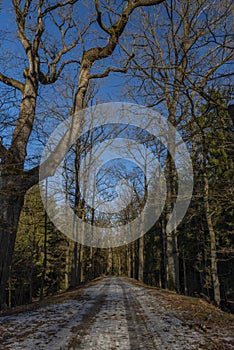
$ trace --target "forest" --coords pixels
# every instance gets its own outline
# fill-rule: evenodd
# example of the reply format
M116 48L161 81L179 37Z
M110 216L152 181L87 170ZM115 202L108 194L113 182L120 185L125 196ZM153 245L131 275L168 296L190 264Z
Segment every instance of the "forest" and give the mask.
M0 4L0 96L0 310L34 302L102 276L129 276L152 286L172 290L185 295L203 298L228 312L234 312L234 242L233 219L233 136L234 102L233 76L234 52L233 42L234 0L88 0L13 0L8 2L3 0ZM83 129L87 116L104 104L111 103L114 107L117 102L125 103L129 106L144 106L144 117L137 115L135 109L131 115L132 124L127 125L121 117L111 117L98 126L92 125L89 130ZM79 226L78 238L67 236L51 216L62 216L55 203L59 196L59 187L52 191L54 176L59 166L62 176L61 185L64 196L74 214L84 225ZM116 232L125 227L126 242L111 244L87 244L87 225L101 234L107 231ZM93 171L92 163L101 144L114 141L115 155L124 138L131 141L116 155ZM80 134L68 144L66 132L53 148L48 142L52 134L61 123L66 123L69 116ZM153 156L159 165L154 177L155 184L151 185L138 156L145 148ZM163 119L170 130L164 141L150 133L147 124L150 115L159 125ZM149 197L159 202L160 212L156 221L146 216L143 209ZM187 178L185 161L181 155L179 162L176 156L180 149L180 139L188 153L192 169L191 179ZM132 232L130 223L137 219L153 223L146 229L139 227L140 233ZM95 208L96 192L91 189L93 180L102 202L102 212ZM125 206L115 212L109 208L116 198ZM183 215L174 211L176 206L187 209ZM64 216L63 225L69 227L74 224ZM165 198L161 198L160 189L165 187ZM174 214L176 222L168 229ZM192 196L187 198L186 185ZM184 192L179 190L182 181Z

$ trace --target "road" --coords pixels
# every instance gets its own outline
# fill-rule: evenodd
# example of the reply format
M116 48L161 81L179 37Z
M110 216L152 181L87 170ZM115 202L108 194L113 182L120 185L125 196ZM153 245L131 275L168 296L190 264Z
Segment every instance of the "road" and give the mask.
M188 326L173 314L163 305L163 301L159 299L146 288L131 283L128 279L113 277L104 279L98 283L87 288L77 300L68 300L56 305L51 305L22 315L0 317L0 349L33 350L37 349L72 350L110 350L114 349L127 350L135 350L140 349L149 350L153 349L168 350L193 350L206 349L207 340L206 336Z

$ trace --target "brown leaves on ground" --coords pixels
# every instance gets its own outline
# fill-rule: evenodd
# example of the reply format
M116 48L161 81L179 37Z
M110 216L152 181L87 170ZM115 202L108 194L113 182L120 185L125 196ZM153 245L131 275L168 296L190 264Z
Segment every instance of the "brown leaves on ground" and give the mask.
M3 316L7 316L20 313L37 310L38 308L43 307L54 304L61 303L67 300L76 299L78 299L81 295L84 289L92 285L99 283L99 281L103 279L103 277L98 277L100 278L97 278L92 281L82 284L67 291L64 291L55 295L51 296L45 297L42 301L38 300L33 301L31 304L17 306L6 310L0 311L0 317Z
M234 315L226 313L221 310L217 307L200 298L190 297L178 294L172 291L149 286L133 279L128 279L133 283L140 286L144 286L149 292L161 300L165 308L167 308L170 313L178 318L191 328L202 333L203 335L206 334L210 341L210 347L206 350L228 350L234 349L234 342L233 338L234 330Z

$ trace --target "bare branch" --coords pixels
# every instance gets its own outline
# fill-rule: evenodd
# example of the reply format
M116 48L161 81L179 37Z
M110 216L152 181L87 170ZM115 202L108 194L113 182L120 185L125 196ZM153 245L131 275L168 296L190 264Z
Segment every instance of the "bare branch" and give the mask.
M103 59L110 56L113 52L118 44L119 38L122 34L128 22L130 16L134 9L141 6L146 6L155 5L161 3L166 0L141 0L133 2L133 3L129 1L125 7L120 17L108 30L110 33L110 37L106 46L93 48L85 52L83 59L85 65L87 64L91 66L96 60Z
M41 16L43 17L48 13L58 8L60 8L70 4L71 5L72 5L79 1L77 0L69 0L62 2L58 2L54 5L47 8L42 12Z
M225 57L225 58L215 65L209 69L208 70L202 77L200 81L194 82L192 80L189 76L190 75L186 74L186 78L190 83L196 91L200 91L200 89L203 89L203 85L207 83L211 78L212 74L213 74L221 67L232 58L233 58L233 54L231 52L230 56Z
M22 93L24 89L24 84L21 82L15 79L11 78L10 78L6 76L1 73L0 74L0 81L7 85L15 88L21 91Z
M89 79L103 78L108 76L110 72L118 72L125 73L127 72L127 68L122 68L112 67L108 67L104 73L96 74L91 74L89 77Z
M150 6L159 4L165 1L166 0L135 0L133 3L134 8L140 7L143 6ZM131 1L130 4L132 4Z
M63 55L64 55L71 50L76 46L79 40L77 38L72 44L67 47L65 46L57 55L51 64L49 64L49 68L51 65L51 74L49 71L46 75L41 72L40 71L39 78L40 82L45 85L48 84L54 83L57 80L65 66L69 64L70 63L79 63L80 65L80 61L76 60L69 60L65 62L64 61L58 70L57 67L57 66L61 59Z
M73 20L71 15L67 18L63 17L62 25L61 23L60 25L54 16L52 12L50 15L55 25L58 29L61 35L61 39L62 49L57 53L55 57L52 57L49 50L47 50L43 42L41 42L41 46L46 55L47 64L48 70L46 74L40 71L40 75L39 79L42 84L49 84L53 83L57 80L65 66L71 63L76 63L80 64L79 60L74 60L72 59L62 63L58 69L58 65L64 55L73 49L78 43L82 39L82 35L78 30L78 35L76 39L69 45L66 44L66 38L70 29L77 27ZM53 59L51 63L47 56ZM67 21L66 28L64 26Z
M27 14L27 9L25 14L20 10L19 3L17 0L12 0L13 5L15 10L16 15L16 19L18 31L19 38L24 49L27 54L28 54L31 49L31 45L29 40L26 35L25 30L25 18Z
M128 68L130 61L134 58L134 54L130 55L132 56L129 56L124 66L125 67L120 68L116 67L108 67L105 71L105 72L98 74L91 74L89 75L89 79L103 78L106 77L112 72L127 73Z
M23 13L23 14L25 18L28 14L29 9L32 2L32 0L26 0L25 3Z
M68 65L72 63L75 63L80 64L81 62L77 60L69 60L67 61L62 63L58 70L55 69L54 74L51 75L47 74L46 75L41 72L40 71L39 77L40 83L44 85L48 85L54 83L60 76L64 68Z
M37 52L40 44L42 35L44 31L44 25L43 27L42 17L41 12L42 14L42 8L43 0L42 0L40 1L39 2L38 9L37 26L37 30L34 38L33 43L34 52Z
M107 33L107 34L111 34L110 30L106 27L102 20L102 13L99 7L99 1L97 0L95 0L95 6L97 13L97 21L101 29Z

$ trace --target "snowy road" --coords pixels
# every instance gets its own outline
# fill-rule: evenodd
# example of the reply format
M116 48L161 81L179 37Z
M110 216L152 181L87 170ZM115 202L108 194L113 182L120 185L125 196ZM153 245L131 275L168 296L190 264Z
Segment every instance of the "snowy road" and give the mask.
M206 336L188 326L164 307L163 302L143 287L135 285L125 279L112 277L105 279L98 283L87 288L77 300L68 300L61 303L41 308L37 310L12 316L0 317L0 349L31 350L43 349L66 350L78 349L85 350L107 350L111 349L130 350L142 349L147 350L155 349L166 350L193 350L205 349L208 341Z

